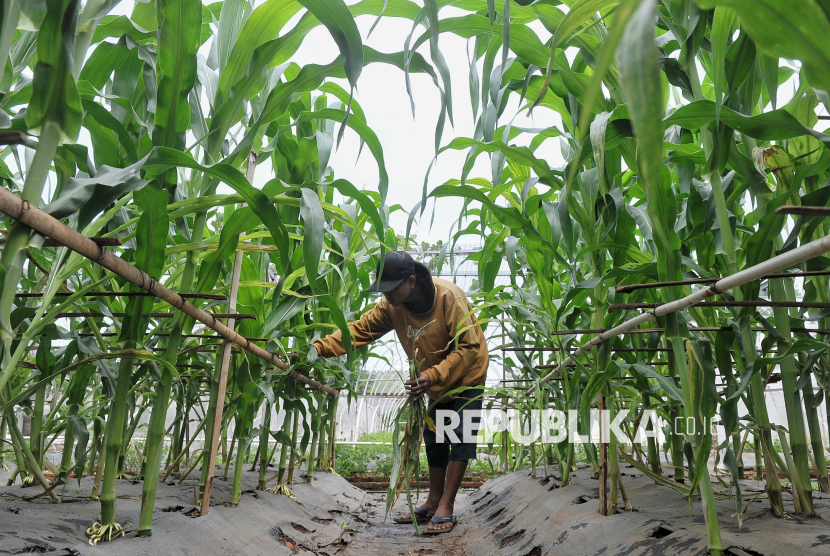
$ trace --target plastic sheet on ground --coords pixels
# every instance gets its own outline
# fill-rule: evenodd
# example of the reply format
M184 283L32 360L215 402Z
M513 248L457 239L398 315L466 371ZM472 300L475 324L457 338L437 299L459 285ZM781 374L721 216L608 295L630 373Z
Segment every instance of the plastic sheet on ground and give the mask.
M698 500L690 513L686 498L625 467L623 480L635 511L604 517L598 514L598 483L587 469L576 471L572 485L560 489L558 476L532 478L526 469L490 481L477 491L459 494L456 510L459 522L452 532L435 537L416 537L413 526L384 523L385 497L355 488L339 477L316 472L312 483L291 485L299 501L253 489L258 474L245 472L242 498L237 508L229 505L231 482L216 480L210 515L200 519L186 515L196 508L193 498L195 481L187 480L181 485L159 485L153 534L150 538L135 537L141 498L141 483L118 481L118 521L126 526L128 538L90 547L83 532L98 517L99 503L88 500L92 478L60 488L65 503L56 506L43 497L27 502L18 497L36 495L40 488L0 487L0 553L47 552L51 554L114 555L286 555L290 554L406 556L415 555L479 556L498 554L509 556L581 555L706 555L706 529ZM753 501L744 517L743 526L739 528L733 500L718 500L718 510L724 546L732 556L821 555L830 554L830 496L814 492L817 517L773 518L764 500ZM745 503L763 486L746 482ZM402 499L394 511L406 510Z

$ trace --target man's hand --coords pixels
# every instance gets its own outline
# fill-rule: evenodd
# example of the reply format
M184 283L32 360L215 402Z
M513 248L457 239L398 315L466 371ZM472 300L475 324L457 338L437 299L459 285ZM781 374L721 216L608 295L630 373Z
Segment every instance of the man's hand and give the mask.
M430 385L430 376L425 372L421 372L417 380L411 380L404 383L408 394L416 398L418 398L426 392Z

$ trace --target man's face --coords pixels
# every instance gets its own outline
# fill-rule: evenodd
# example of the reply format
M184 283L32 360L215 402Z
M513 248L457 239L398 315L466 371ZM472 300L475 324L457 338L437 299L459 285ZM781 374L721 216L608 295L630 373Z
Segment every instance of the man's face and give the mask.
M383 294L389 304L396 308L401 306L408 300L415 288L416 279L415 276L411 276L405 280L395 288Z

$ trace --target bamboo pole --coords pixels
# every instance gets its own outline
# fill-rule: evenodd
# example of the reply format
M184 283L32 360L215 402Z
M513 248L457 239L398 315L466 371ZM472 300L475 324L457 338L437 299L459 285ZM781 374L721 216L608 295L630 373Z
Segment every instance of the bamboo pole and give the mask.
M545 351L555 352L560 351L567 351L569 352L574 351L579 348L573 347L552 348L540 347L526 347L516 348L506 347L501 349L502 352L522 352ZM612 348L611 352L669 352L670 350L663 348L644 348L640 349L634 348Z
M557 368L559 366L556 364L547 364L543 365L538 365L533 368L540 370L544 370L553 368ZM670 364L665 361L656 361L647 363L651 366L667 366ZM576 364L570 364L566 367L576 367Z
M200 510L200 517L208 514L213 484L215 477L215 469L219 438L220 438L229 367L232 350L232 343L228 340L224 341L219 377L217 399L208 455L207 472ZM229 303L229 311L232 315L236 309L242 262L242 252L236 250L235 254ZM236 320L231 316L227 321L228 328L233 328ZM249 158L249 173L251 168L251 158Z
M549 335L554 336L579 335L592 334L601 334L618 329L625 326L629 321L626 322L613 329L579 329L549 332ZM623 335L660 333L666 330L663 328L645 328L643 329L633 329L623 330L615 333L614 336ZM723 326L721 327L687 327L690 332L735 332L732 327ZM794 327L790 331L801 333L830 334L830 329L816 328L818 329L806 328L798 328ZM752 327L751 330L755 332L766 332L768 329L761 327ZM639 320L636 324L640 324L645 321ZM656 316L662 316L667 313L661 313ZM636 319L639 319L643 315L639 315ZM665 306L665 305L657 308L657 310ZM643 314L651 314L651 311ZM710 291L708 289L700 291Z
M18 131L2 131L0 134L0 145L31 145L35 143L27 138L25 133Z
M196 334L182 334L181 338L191 338L214 339L218 337L214 335ZM265 342L269 341L269 338L251 337L246 339L249 342L253 342L257 341L261 342ZM163 333L149 332L147 336L164 337L169 337L171 333ZM100 337L115 337L119 335L118 333L100 333ZM79 333L77 337L93 337L97 334L89 333ZM22 337L22 334L15 337ZM219 337L223 337L220 333Z
M609 330L601 332L583 345L546 376L539 379L539 386L543 385L556 375L560 369L569 364L574 363L577 357L610 339L627 332L644 323L695 305L706 299L747 283L821 255L830 251L830 235L806 244L715 282L709 286L679 300L668 303L640 314ZM535 386L526 390L526 395L530 396L534 392Z
M5 189L0 188L0 211L42 234L60 241L63 245L111 271L133 284L147 291L209 327L227 340L239 346L252 354L284 371L293 379L314 388L334 395L338 394L339 390L311 379L290 368L274 354L254 344L218 321L209 313L194 305L160 283L156 279L99 246L76 231ZM4 387L10 375L9 369L5 369L0 379L0 390Z
M787 205L778 207L774 212L777 214L826 217L830 216L830 207L808 206L792 206Z
M776 308L800 308L823 309L830 308L830 303L824 302L806 302L784 301L718 301L716 302L703 302L696 305L699 307L753 307ZM608 308L609 313L622 310L630 310L654 308L663 305L663 303L625 303L623 304L611 304Z
M87 317L99 318L108 317L124 317L127 313L119 312L110 313L96 312L67 312L54 315L58 318L65 317ZM220 313L208 313L216 319L225 318L229 318L232 316L237 320L257 320L257 314L242 314ZM174 313L150 313L149 318L172 318L176 316Z
M122 246L122 242L120 238L114 237L90 237L89 239L93 241L100 246L105 247L117 247ZM61 247L64 245L53 239L46 239L43 243L41 247ZM9 232L5 229L0 232L4 236L8 236ZM0 245L5 244L6 240L3 236L0 240Z
M572 352L577 350L577 347L548 348L542 347L535 347L531 348L501 348L502 351L521 352L546 351L554 352L563 351ZM638 353L642 352L659 353L669 353L671 350L664 348L611 348L611 352L619 353L626 352L634 352ZM763 351L766 353L778 353L778 349L764 350L759 349L756 351ZM730 348L730 352L734 352L736 350ZM815 329L809 329L812 331Z
M688 285L703 284L708 284L722 279L720 278L704 278L700 279L694 279L678 281L657 282L653 283L633 284L617 286L615 288L616 293L629 293L635 290ZM760 279L793 278L819 276L826 276L830 275L830 271L807 271L803 272L797 272L779 273L761 276Z
M80 297L155 297L152 293L146 292L118 292L103 291L99 292L87 292ZM180 297L187 299L199 299L223 301L227 300L227 296L221 295L211 294L179 293ZM21 298L39 298L45 295L42 293L17 293L14 297ZM52 297L67 297L77 295L77 292L68 291L64 292L56 292Z

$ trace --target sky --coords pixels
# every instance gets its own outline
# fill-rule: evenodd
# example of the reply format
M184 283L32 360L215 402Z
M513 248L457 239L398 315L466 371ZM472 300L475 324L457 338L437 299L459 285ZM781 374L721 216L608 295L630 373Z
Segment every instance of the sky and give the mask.
M363 68L355 97L364 110L368 124L380 139L390 181L387 206L401 205L408 212L421 198L424 179L434 156L434 136L440 105L439 93L428 75L411 74L415 111L413 116L402 70L385 64L373 64ZM446 124L441 145L447 145L454 137L473 137L475 127L470 100L468 75L467 40L446 32L440 36L439 45L452 75L454 128ZM359 189L378 190L378 168L370 152L365 147L358 160L359 136L348 129L338 149L332 154L329 164L337 178L346 178ZM386 53L403 51L405 38L411 31L411 21L399 18L384 17L367 39L368 33L376 16L361 16L356 19L365 45ZM462 199L442 198L433 213L433 201L429 202L421 223L414 221L412 232L419 241L446 241L452 226L458 219L462 206ZM329 63L340 54L327 29L321 25L308 34L292 60L300 65ZM430 190L452 178L459 179L467 151L450 151L441 154L431 172L428 186ZM521 127L561 127L561 118L548 109L537 109L529 119L524 113L515 118L514 125ZM536 152L554 168L565 165L557 139L549 139ZM408 215L399 211L390 216L390 225L400 234L405 233ZM489 158L481 155L470 176L490 177ZM512 98L498 125L509 123L519 109L517 95ZM258 166L254 185L260 187L273 176L269 165ZM124 0L110 13L130 15L135 2ZM451 7L440 10L441 18L468 13ZM531 26L545 42L551 35L541 26ZM529 145L529 139L519 136L512 143L520 145ZM424 43L418 51L429 61L428 45ZM282 31L287 32L299 19L299 14ZM345 79L333 79L347 90L349 86ZM459 243L478 243L478 238L471 237ZM208 42L202 49L206 55L209 48ZM424 31L420 27L415 37Z
M413 74L411 78L416 110L413 118L402 72L397 68L382 64L373 64L365 67L358 83L357 99L364 109L369 124L378 135L383 145L390 181L388 200L390 206L399 203L408 211L421 199L424 178L434 155L434 135L440 104L439 94L430 77L422 74ZM441 144L446 146L454 137L473 137L475 128L470 100L467 40L450 33L442 33L439 40L439 46L449 67L452 79L454 128L446 124ZM358 187L377 189L377 168L373 159L365 153L355 163L359 142L353 134L349 141L344 141L330 163L337 176L347 178ZM369 38L365 38L374 20L374 16L361 16L356 19L366 45L383 52L402 52L405 38L411 30L411 22L400 18L383 18ZM446 239L461 210L462 200L442 197L432 220L433 205L431 200L419 225L413 225L413 233L417 233L419 240L434 242L439 239ZM335 44L325 27L319 27L309 34L294 59L301 64L330 60L337 52ZM459 179L467 151L448 150L441 154L430 174L428 187L432 189L452 178ZM514 120L514 125L522 127L562 126L559 117L549 110L539 109L528 119L523 112ZM557 139L552 139L543 144L538 152L554 168L564 165ZM470 176L490 177L489 158L481 156ZM519 108L517 95L512 99L498 125L507 124ZM407 215L398 213L391 218L391 225L400 233L405 231ZM446 17L467 13L446 7L440 15ZM418 50L429 60L428 48L425 44ZM530 140L520 137L514 143L526 145ZM542 40L551 36L540 26Z

